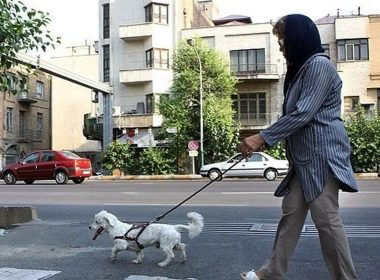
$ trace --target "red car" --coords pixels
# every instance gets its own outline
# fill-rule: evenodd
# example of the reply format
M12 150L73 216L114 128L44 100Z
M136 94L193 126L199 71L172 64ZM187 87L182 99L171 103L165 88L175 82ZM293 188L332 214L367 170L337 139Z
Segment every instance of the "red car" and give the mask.
M31 184L36 180L49 180L54 179L59 184L66 184L70 178L75 184L80 184L88 177L92 176L92 169L90 160L81 157L69 151L52 151L48 150L46 151L40 151L34 152L28 155L22 160L17 163L6 166L2 171L0 175L0 179L4 179L5 183L10 185L15 184L18 180L22 180L27 184Z

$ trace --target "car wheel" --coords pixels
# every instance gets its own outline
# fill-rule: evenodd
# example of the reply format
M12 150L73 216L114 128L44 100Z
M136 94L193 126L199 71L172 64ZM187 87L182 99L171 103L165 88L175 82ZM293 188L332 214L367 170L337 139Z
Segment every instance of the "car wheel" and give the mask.
M264 176L268 181L274 181L276 179L277 175L277 170L273 169L274 168L270 168L266 170L265 169Z
M5 183L9 185L13 185L15 184L17 180L13 173L12 172L8 172L4 174L4 179Z
M63 171L57 171L55 175L55 180L57 184L66 184L68 180L68 178L67 174Z
M213 181L213 180L217 180L218 181L222 180L222 178L220 170L216 169L211 169L208 173L208 175L209 179Z
M84 183L82 182L86 179L84 178L76 178L72 180L75 184L79 184Z
M25 180L23 181L27 184L33 184L35 180Z

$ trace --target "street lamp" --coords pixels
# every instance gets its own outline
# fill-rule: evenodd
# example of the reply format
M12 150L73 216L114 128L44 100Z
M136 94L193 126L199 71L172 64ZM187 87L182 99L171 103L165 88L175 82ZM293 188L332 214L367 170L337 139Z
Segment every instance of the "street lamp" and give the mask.
M202 66L200 57L196 47L194 39L191 38L187 40L187 44L191 46L194 50L197 56L199 64L199 74L200 86L199 90L200 96L200 103L199 101L200 107L200 148L201 164L201 168L204 164L204 158L203 139L203 89L202 70Z

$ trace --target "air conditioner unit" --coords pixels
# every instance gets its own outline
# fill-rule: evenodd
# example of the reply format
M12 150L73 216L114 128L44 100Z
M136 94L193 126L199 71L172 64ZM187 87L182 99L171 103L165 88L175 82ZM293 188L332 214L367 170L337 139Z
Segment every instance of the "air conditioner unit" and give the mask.
M118 107L113 107L112 110L112 115L114 116L118 116L122 114L123 112L121 111L121 107L117 106Z

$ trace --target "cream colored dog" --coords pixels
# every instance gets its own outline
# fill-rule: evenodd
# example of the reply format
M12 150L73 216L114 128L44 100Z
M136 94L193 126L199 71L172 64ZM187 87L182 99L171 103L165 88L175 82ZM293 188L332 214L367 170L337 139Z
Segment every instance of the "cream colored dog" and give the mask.
M186 260L185 244L181 243L181 237L180 230L188 230L190 239L199 235L203 229L203 217L199 214L195 212L191 212L186 215L193 221L187 225L176 225L158 224L154 223L149 225L141 234L138 238L138 242L144 247L155 246L162 249L166 255L166 259L158 264L161 268L167 266L174 257L173 249L179 251L181 255L181 259L184 263ZM135 251L137 255L132 263L137 264L141 263L143 259L143 249L139 247L135 240L133 241L121 239L115 239L115 237L124 236L134 225L121 222L114 215L104 210L95 215L94 221L89 228L96 231L93 240L104 230L111 236L114 241L114 245L112 249L111 258L112 261L116 261L117 255L120 251L127 250ZM128 238L136 238L141 228L131 230L128 234Z

